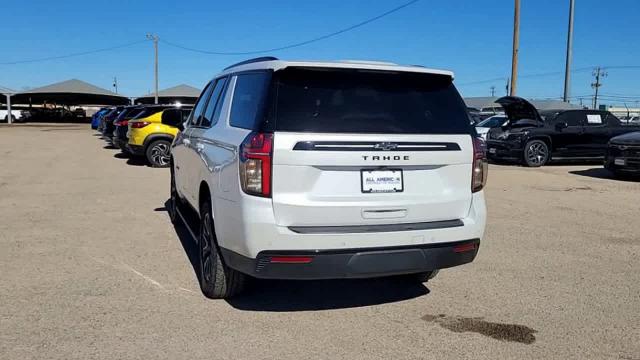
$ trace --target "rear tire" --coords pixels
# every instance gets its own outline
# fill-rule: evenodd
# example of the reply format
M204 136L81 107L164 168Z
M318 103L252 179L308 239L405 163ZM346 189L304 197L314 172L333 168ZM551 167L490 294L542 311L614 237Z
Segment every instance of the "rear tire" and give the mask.
M546 164L550 158L549 147L544 141L540 140L531 140L526 143L524 148L523 155L523 161L525 166L530 167L539 167Z
M178 205L179 201L176 187L175 182L175 176L174 171L172 166L171 169L170 192L170 197L169 201L168 210L167 208L170 218L171 222L175 224L177 220Z
M152 167L157 167L159 168L168 167L170 162L170 149L171 143L166 140L155 140L147 146L146 152L145 152L147 160Z
M200 236L198 244L199 253L200 277L200 284L203 294L207 297L213 299L222 299L231 297L241 292L245 285L246 279L246 275L228 267L224 263L218 247L215 235L213 219L209 202L205 201L201 206L200 213Z

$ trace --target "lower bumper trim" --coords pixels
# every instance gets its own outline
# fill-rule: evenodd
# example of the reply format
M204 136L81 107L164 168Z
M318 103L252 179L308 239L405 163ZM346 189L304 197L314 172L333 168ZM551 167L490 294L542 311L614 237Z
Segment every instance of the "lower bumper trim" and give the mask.
M382 248L319 250L294 250L278 251L274 250L260 252L255 259L249 258L221 247L222 255L227 265L239 271L258 278L311 280L322 279L361 278L387 276L432 271L473 262L479 249L480 239L471 240L443 243ZM312 257L312 261L301 263L291 263L273 262L273 258L287 257L288 256Z

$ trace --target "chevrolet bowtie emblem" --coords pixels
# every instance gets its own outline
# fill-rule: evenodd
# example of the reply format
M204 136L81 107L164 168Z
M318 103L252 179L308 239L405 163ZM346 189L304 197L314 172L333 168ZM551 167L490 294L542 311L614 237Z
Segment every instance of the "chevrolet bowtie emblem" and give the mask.
M398 143L382 142L380 143L378 143L373 146L374 148L379 150L388 151L396 149L398 147Z

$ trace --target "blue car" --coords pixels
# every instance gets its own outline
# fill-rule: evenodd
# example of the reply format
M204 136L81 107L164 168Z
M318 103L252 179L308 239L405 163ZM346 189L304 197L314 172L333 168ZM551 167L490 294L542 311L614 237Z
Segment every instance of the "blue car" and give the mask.
M107 113L110 109L108 108L102 108L92 116L91 127L93 130L98 129L101 119L102 116Z

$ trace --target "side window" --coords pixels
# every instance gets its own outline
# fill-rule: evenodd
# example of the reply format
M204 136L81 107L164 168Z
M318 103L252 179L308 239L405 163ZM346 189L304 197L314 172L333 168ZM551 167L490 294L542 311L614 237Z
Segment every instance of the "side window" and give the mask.
M237 75L233 96L230 114L230 126L248 129L255 129L264 108L264 103L271 76L270 72L256 72Z
M556 117L556 123L566 122L569 127L582 126L585 117L583 112L575 111L568 111L560 114Z
M201 121L200 126L205 127L210 127L215 124L218 120L214 113L216 112L217 106L220 102L221 96L225 87L228 78L219 78L216 82L211 95L208 102L204 115Z
M201 117L208 99L213 87L213 82L210 82L202 93L198 99L196 104L190 116L188 123L188 127L195 126L199 123L200 116Z
M605 114L598 112L591 112L586 114L586 118L585 125L586 126L592 127L603 126L606 124L606 114Z

